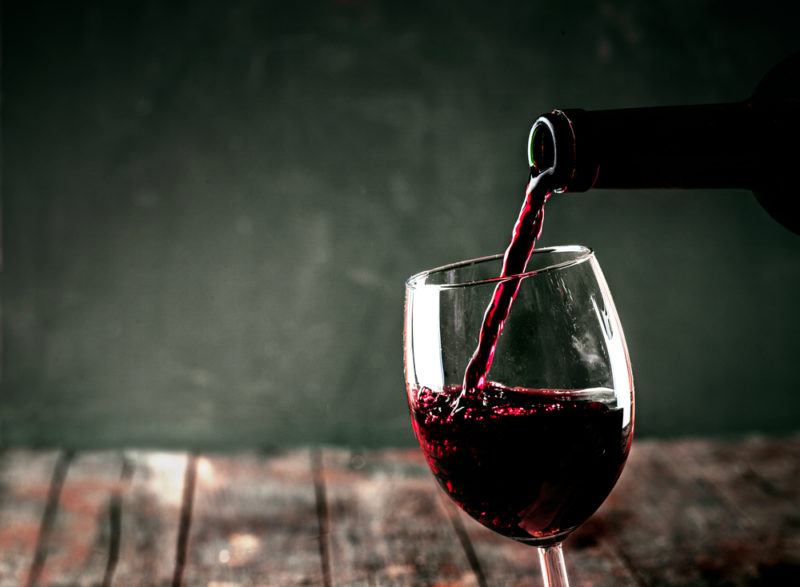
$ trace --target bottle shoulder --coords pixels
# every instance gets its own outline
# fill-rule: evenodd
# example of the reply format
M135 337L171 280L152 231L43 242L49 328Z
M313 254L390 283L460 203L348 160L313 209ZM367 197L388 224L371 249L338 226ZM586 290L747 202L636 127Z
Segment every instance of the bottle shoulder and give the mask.
M758 108L778 106L788 110L800 110L800 51L789 56L769 71L758 84L750 100L753 105Z

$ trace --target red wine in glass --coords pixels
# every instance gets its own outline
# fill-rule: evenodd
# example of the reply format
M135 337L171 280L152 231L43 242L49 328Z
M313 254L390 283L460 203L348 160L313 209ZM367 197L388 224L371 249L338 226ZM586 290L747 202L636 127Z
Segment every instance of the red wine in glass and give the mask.
M606 498L622 470L630 447L632 427L630 421L623 424L623 409L617 405L614 391L609 389L560 390L511 388L487 381L480 395L462 395L458 410L451 410L451 399L460 395L461 389L452 386L443 392L422 388L409 390L413 428L429 466L442 487L461 508L488 528L515 540L540 545L557 542L587 519Z

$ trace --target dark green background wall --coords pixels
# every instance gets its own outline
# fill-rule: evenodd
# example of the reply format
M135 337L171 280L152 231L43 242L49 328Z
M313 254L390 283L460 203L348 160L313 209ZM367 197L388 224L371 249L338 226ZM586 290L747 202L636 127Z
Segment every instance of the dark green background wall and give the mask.
M599 108L744 99L768 67L799 46L796 17L778 4L722 1L478 2L377 2L358 0L280 4L248 0L233 2L5 2L3 17L3 301L2 444L267 446L318 441L376 445L412 442L404 402L401 343L403 279L421 268L500 251L508 238L525 180L524 141L534 115L557 106ZM544 244L585 243L595 248L613 290L627 334L637 383L640 433L668 435L792 430L800 424L800 393L796 381L800 351L800 239L776 225L745 192L652 192L567 195L549 204Z

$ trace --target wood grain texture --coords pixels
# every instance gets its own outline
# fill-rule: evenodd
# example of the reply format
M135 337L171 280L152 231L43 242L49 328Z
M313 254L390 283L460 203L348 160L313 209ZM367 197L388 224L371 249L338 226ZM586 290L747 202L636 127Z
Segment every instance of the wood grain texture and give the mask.
M112 534L112 526L114 497L119 495L123 484L123 457L121 453L101 452L78 454L71 464L61 489L57 509L47 545L47 556L43 563L39 584L58 586L91 586L103 584L110 558L113 552L112 545L115 538Z
M337 449L312 450L300 449L268 454L190 456L185 454L149 452L60 454L53 452L9 451L0 457L0 587L24 585L50 586L281 585L435 585L538 586L540 582L535 550L494 534L462 514L437 487L418 450L357 451ZM776 439L637 441L620 482L600 510L565 542L565 554L573 586L748 586L800 585L800 436Z
M320 535L311 458L309 450L295 450L268 455L202 456L198 458L195 502L189 544L188 564L184 576L187 585L205 585L215 582L220 585L322 585L322 564L319 545Z
M762 441L751 439L743 442L701 441L642 442L636 444L622 483L589 525L597 525L603 540L615 546L642 583L648 585L782 585L797 584L800 577L796 563L788 553L775 548L780 544L793 544L791 536L781 537L781 527L795 525L797 506L785 496L763 496L762 482L748 472L748 444L759 445ZM776 477L783 483L791 484L786 478L797 479L796 466L791 466L789 454L797 450L780 440L768 442L767 451L779 456L783 462L775 467ZM752 520L742 513L749 511Z
M337 586L378 585L477 585L478 580L455 534L447 512L443 507L429 472L417 451L379 451L367 453L330 449L324 451L322 463L329 521L332 584Z
M25 583L36 551L40 533L40 528L48 497L53 473L58 456L57 451L38 452L18 450L4 453L0 457L0 587L16 587Z
M731 535L728 556L737 558L740 564L749 564L752 574L775 584L800 584L800 435L780 440L752 437L742 442L711 442L703 440L684 440L671 443L671 449L689 464L684 470L685 476L703 479L726 505L746 534L746 539L738 544ZM717 565L728 567L727 561L723 559Z
M713 515L714 524L719 522L718 504L706 493L700 494L687 483L676 477L661 456L665 449L663 445L647 442L635 442L622 482L606 503L602 510L592 521L597 530L598 540L609 540L627 560L642 584L649 585L705 585L705 581L694 559L706 549L699 532L713 528L697 515L701 513L688 507L699 507L687 501L692 497L706 501L702 511Z
M113 585L129 586L138 585L159 586L170 585L175 571L176 553L184 492L185 473L190 457L184 453L150 452L131 452L126 454L131 461L132 473L128 488L123 495L120 525L119 556L113 578Z

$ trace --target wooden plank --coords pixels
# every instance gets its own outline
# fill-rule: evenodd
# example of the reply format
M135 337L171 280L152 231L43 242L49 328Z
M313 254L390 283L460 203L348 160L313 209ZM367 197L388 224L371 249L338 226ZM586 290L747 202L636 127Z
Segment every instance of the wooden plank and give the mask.
M27 584L31 568L38 585L171 585L176 577L187 585L433 585L540 585L535 550L494 534L462 514L439 491L418 450L365 453L325 449L315 469L306 450L264 456L194 457L175 453L130 453L127 461L113 453L80 454L72 460L52 452L10 451L0 459L0 587ZM566 542L565 551L573 585L703 585L800 584L800 437L769 439L756 437L734 442L691 440L636 443L622 480L599 512ZM186 572L179 571L185 554Z
M0 458L0 587L16 587L27 582L29 571L32 565L40 536L40 529L50 492L50 486L58 456L57 451L46 451L13 450L4 453Z
M726 496L726 492L736 491L729 483L741 483L742 479L731 476L731 461L714 471L720 443L705 441L689 444L674 441L638 443L627 483L623 483L598 517L608 528L608 533L644 584L748 585L763 580L770 547L761 539L772 534L775 529L762 523L750 524ZM776 573L791 573L793 568L780 567ZM740 451L745 442L730 446ZM753 498L750 491L744 499ZM772 507L782 507L773 502Z
M176 563L183 507L185 497L185 482L191 469L191 457L184 453L158 452L130 452L125 455L130 460L131 478L122 496L120 520L119 555L114 569L112 585L136 585L161 586L171 585L176 571Z
M746 531L746 544L738 544L730 537L728 547L739 561L746 559L754 570L753 574L772 584L800 584L800 438L772 439L752 437L743 441L733 442L687 440L671 443L690 464L687 469L708 482L716 493L727 503L734 516Z
M751 469L758 477L766 482L761 484L762 489L785 503L797 505L800 497L800 434L790 437L769 439L759 436L753 436L748 438L737 447L728 443L722 444L720 448L737 451L741 451L742 457ZM722 451L717 450L716 458L724 462Z
M626 587L643 585L640 578L631 567L629 562L621 554L613 541L607 535L601 506L600 510L570 536L564 543L565 556L572 587L588 587L615 586Z
M765 547L766 556L759 562L759 575L765 584L800 585L800 435L786 438L768 440L762 437L752 437L742 444L744 457L755 477L748 476L766 495L772 498L772 506L763 508L762 518L750 514L749 519L756 518L754 530ZM750 511L760 511L751 506Z
M669 445L648 441L635 441L626 468L615 490L591 521L597 538L612 546L633 572L635 580L644 585L705 585L704 577L691 560L706 545L698 545L698 530L703 520L686 514L691 492L670 470L659 456Z
M479 578L467 557L445 509L440 501L429 471L417 451L381 451L362 453L344 450L327 449L323 452L321 477L326 495L325 514L328 520L331 584L336 585L477 585Z
M86 586L102 584L111 559L112 529L114 499L119 497L123 480L123 457L118 452L80 453L72 462L60 492L58 507L48 542L46 558L43 562L39 580L42 585Z
M320 534L310 450L291 450L270 455L202 456L198 458L195 502L189 541L189 555L185 575L187 585L319 585L323 583L320 549Z

